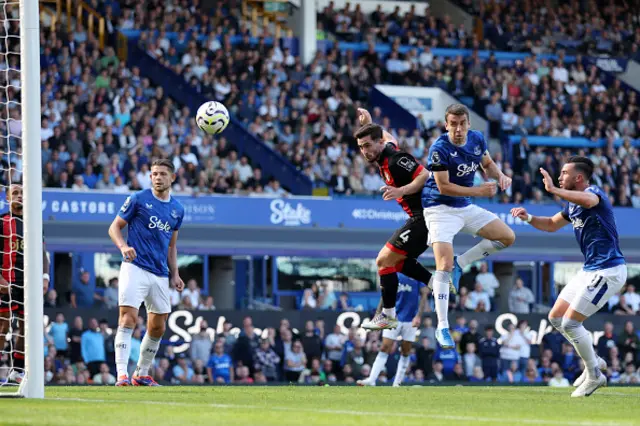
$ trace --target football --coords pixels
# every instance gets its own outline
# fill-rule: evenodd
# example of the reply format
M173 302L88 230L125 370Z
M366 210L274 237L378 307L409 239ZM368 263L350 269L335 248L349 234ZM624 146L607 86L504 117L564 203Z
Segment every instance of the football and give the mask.
M196 114L196 125L207 134L213 135L221 133L228 125L230 118L227 108L219 102L213 101L209 101L200 106Z

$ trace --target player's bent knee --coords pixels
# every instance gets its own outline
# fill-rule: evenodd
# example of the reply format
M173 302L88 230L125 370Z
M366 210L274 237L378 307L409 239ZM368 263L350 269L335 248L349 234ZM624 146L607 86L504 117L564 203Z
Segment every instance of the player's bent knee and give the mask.
M499 240L499 241L507 247L511 246L515 243L516 237L516 236L513 230L509 228L508 231L504 237Z

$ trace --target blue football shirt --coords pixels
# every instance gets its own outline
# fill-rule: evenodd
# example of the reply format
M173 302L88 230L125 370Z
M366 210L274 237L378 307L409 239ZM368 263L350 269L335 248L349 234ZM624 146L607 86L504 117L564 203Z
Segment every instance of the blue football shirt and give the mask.
M600 201L595 207L588 209L576 204L568 203L562 210L563 217L572 223L576 239L585 258L584 271L592 271L605 269L624 264L625 260L619 246L619 239L613 209L608 197L598 186L591 185L585 191L598 195Z
M173 232L180 229L184 215L184 208L173 196L166 200L161 200L155 197L151 189L146 189L133 194L127 198L118 215L128 223L128 233L127 244L135 249L137 256L132 263L137 266L155 275L165 277L169 276L168 259L168 251Z
M451 142L447 133L440 136L429 149L427 168L432 172L443 171L449 171L449 182L465 187L474 187L474 178L476 170L481 166L482 158L487 150L487 144L482 133L471 129L467 134L467 139L464 145L458 146ZM455 197L443 195L439 192L433 173L426 182L422 195L423 207L430 207L440 205L446 205L458 208L464 207L471 204L471 197Z
M399 273L398 276L399 282L396 303L396 313L398 321L403 322L411 322L418 312L420 300L420 291L425 285L425 284Z

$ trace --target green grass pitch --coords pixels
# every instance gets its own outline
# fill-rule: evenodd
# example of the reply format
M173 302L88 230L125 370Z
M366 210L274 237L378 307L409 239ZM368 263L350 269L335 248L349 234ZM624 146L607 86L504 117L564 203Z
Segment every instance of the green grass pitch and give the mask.
M640 388L618 387L601 389L591 397L582 399L570 399L571 388L557 389L541 387L384 387L368 388L345 387L192 387L126 388L104 387L47 387L45 400L0 399L0 426L46 425L82 426L95 425L129 425L133 424L165 426L222 425L257 425L264 426L305 425L357 426L392 425L566 425L571 426L640 425Z

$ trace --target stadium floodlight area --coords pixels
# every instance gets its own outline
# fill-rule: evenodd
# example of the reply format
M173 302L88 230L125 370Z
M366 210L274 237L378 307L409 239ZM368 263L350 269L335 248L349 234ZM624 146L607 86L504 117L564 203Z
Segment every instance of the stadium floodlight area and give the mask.
M7 192L12 184L20 184L23 188L23 218L22 234L14 238L4 238L5 244L1 244L4 276L10 277L14 269L10 264L16 256L24 256L23 283L10 283L9 288L3 291L11 304L17 304L24 312L23 336L17 336L17 314L12 312L3 320L10 322L2 357L7 359L8 368L0 368L0 396L39 398L44 398L43 291L42 189L41 175L40 104L40 42L39 7L38 0L1 0L0 5L0 117L0 149L3 162L2 178L3 192ZM13 369L12 352L16 350L17 337L24 339L24 371ZM10 299L24 286L24 300ZM8 205L8 223L15 223ZM5 235L15 231L14 226L3 229ZM10 376L20 376L20 380L8 380Z

